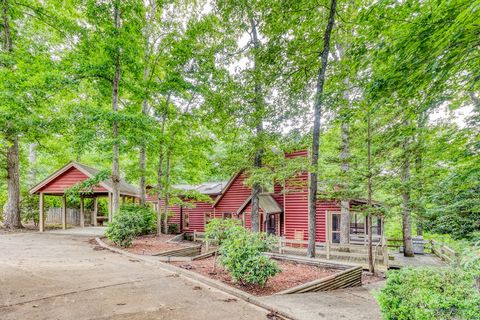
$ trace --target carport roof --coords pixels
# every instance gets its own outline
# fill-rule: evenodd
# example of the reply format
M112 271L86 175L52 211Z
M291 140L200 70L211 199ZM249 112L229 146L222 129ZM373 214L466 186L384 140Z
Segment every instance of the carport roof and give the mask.
M32 194L37 194L41 192L43 188L53 182L61 179L65 177L65 173L72 168L76 169L88 177L74 182L75 183L85 181L86 179L95 177L100 171L99 170L77 162L72 161L66 165L52 174L42 181L35 186L31 188L29 192ZM129 184L123 179L121 179L119 184L120 194L125 195L138 197L139 193L137 188ZM99 182L99 186L104 188L108 192L113 192L113 182L111 178L106 179L106 180ZM93 190L92 193L105 193L105 191L99 191Z

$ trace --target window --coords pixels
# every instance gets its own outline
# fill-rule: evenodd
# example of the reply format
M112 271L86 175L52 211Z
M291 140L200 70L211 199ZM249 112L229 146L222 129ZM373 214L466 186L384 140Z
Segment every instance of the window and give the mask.
M223 219L232 219L234 215L231 213L223 213Z
M183 227L184 229L188 229L189 227L189 215L188 211L185 211L184 215L183 216Z
M214 212L209 212L205 213L205 225L208 224L209 221L214 218L213 213Z
M332 219L332 223L331 229L332 235L332 243L340 243L340 221L341 215L337 213L332 213L331 217Z
M350 230L350 234L365 234L365 217L356 214L352 214L351 217Z

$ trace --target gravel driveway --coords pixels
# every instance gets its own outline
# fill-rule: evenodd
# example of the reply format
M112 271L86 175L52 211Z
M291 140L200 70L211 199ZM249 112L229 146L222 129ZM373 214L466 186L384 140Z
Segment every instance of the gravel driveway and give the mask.
M34 319L164 319L174 320L193 319L197 320L208 319L267 319L265 311L216 290L180 277L176 277L158 267L148 266L139 261L103 250L90 241L90 237L67 234L14 233L0 235L0 320L19 319L25 320Z

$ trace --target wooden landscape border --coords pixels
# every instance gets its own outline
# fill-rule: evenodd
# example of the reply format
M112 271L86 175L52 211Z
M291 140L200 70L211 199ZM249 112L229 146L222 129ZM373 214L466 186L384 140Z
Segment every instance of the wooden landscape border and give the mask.
M362 266L355 266L357 267L352 267L333 275L327 276L327 277L316 280L276 293L278 295L293 294L322 291L327 291L344 288L362 286Z
M201 254L201 245L197 246L191 246L183 248L175 249L167 251L164 251L152 254L152 256L166 256L177 257L175 256L189 257L196 256Z

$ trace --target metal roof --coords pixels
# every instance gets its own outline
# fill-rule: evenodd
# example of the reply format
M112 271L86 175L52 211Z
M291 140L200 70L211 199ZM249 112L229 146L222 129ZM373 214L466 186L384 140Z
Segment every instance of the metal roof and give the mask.
M260 194L259 197L259 206L266 214L279 213L283 212L283 210L276 200L269 194ZM246 200L238 210L237 213L238 214L242 213L251 201L251 196L246 199Z
M221 193L223 188L227 183L226 181L223 181L219 182L206 182L199 185L193 185L183 184L173 185L172 187L176 189L190 191L190 190L194 190L202 194L211 195L217 195Z

